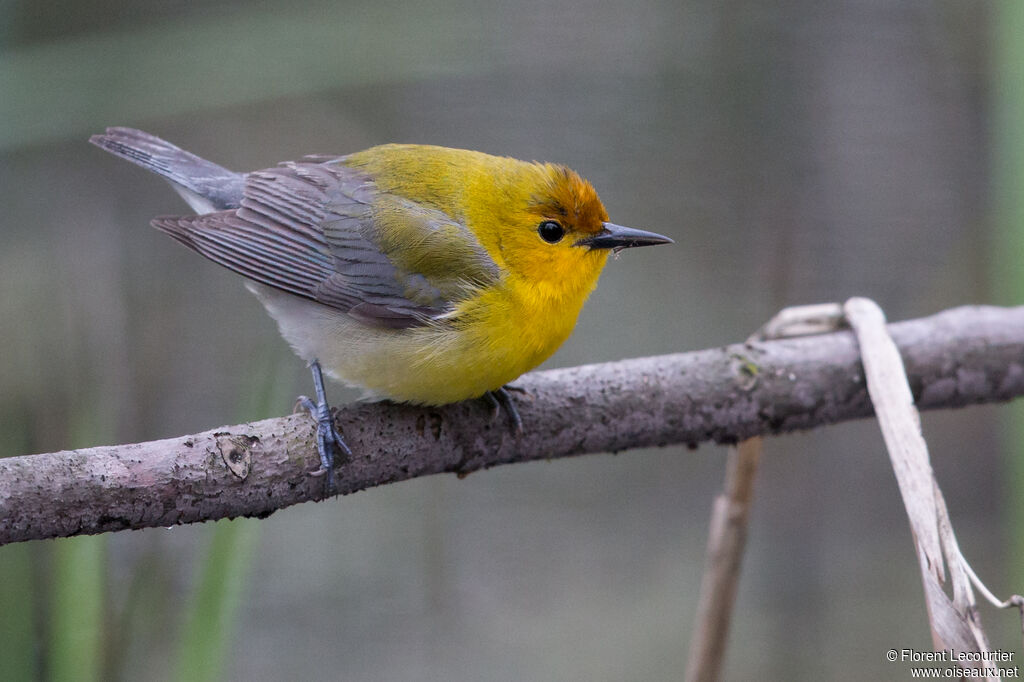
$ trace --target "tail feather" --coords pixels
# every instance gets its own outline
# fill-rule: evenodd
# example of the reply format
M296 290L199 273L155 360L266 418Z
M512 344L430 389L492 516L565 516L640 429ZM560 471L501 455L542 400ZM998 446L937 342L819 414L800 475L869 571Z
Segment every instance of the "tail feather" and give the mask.
M194 209L200 213L237 208L242 198L244 187L244 176L183 150L160 138L136 129L121 127L111 127L103 134L95 135L90 138L90 143L166 178Z

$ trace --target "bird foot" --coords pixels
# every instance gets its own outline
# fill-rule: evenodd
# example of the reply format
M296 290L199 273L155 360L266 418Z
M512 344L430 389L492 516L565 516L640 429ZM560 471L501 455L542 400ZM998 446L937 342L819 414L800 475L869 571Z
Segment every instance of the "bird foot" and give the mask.
M484 394L486 398L492 406L492 420L496 420L503 410L508 417L513 435L520 436L524 433L523 421L510 395L510 391L514 391L520 393L525 393L525 389L509 385L507 385L494 391L490 391Z
M321 467L310 475L316 477L325 477L324 497L328 497L336 493L334 477L335 453L340 451L346 458L351 456L351 452L335 425L331 410L326 400L320 365L316 360L310 364L317 398L316 402L306 396L300 396L296 402L296 409L301 408L308 412L317 424L316 440Z

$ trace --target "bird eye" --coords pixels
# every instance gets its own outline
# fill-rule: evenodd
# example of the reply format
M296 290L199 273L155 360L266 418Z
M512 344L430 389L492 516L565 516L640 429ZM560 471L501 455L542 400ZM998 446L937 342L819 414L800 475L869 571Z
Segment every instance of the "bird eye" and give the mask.
M555 221L545 221L540 224L538 228L538 233L543 240L552 244L559 242L565 236L565 230L562 225Z

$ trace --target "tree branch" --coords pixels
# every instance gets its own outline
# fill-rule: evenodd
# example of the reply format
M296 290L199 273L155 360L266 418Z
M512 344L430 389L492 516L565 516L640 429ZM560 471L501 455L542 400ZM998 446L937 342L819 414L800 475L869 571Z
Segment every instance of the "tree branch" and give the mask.
M516 382L526 393L514 395L527 432L515 438L501 419L494 421L482 400L435 408L380 403L348 405L337 411L337 420L355 456L338 466L338 489L342 495L382 484L443 472L467 473L498 464L681 443L693 446L705 441L732 443L754 436L783 433L872 415L855 340L849 331L818 336L732 345L723 348L532 373ZM313 422L305 415L292 415L165 440L0 459L0 544L23 540L170 525L238 516L265 517L279 508L319 498L323 480L309 475L318 468ZM1005 400L1024 394L1024 308L965 307L889 326L904 359L918 408L934 409Z

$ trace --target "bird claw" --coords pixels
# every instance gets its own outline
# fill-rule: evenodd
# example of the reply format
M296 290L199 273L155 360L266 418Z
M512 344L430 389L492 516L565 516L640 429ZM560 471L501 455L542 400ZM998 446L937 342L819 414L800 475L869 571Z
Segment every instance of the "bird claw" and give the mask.
M523 435L524 431L523 422L521 417L513 401L509 392L513 391L521 393L525 393L524 389L509 385L496 390L487 392L485 396L492 405L492 421L496 420L503 409L509 418L512 434L517 437Z
M310 366L312 371L317 395L317 402L306 396L298 396L295 405L296 410L301 407L315 420L317 425L316 441L321 466L309 475L316 477L325 477L324 496L328 497L336 492L334 477L335 451L340 451L347 459L353 454L337 429L329 406L327 402L323 385L321 370L318 361L313 361Z

